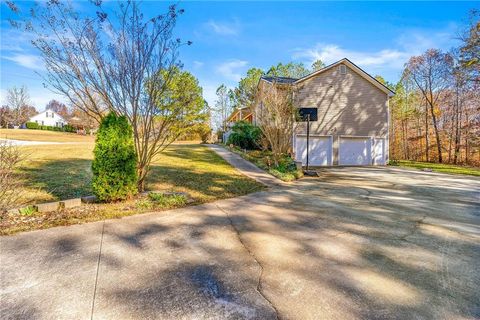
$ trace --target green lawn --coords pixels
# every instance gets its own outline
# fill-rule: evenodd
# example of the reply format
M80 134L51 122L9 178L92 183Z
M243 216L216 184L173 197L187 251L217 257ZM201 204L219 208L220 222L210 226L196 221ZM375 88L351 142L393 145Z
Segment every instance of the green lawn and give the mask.
M185 192L189 194L199 203L245 194L258 188L258 184L252 180L242 175L206 146L198 144L173 144L153 161L146 188L150 190L160 190ZM90 183L92 176L90 169L94 144L68 145L54 145L21 147L29 157L20 170L25 182L25 200L29 202L42 202L83 196L92 194Z
M398 160L390 163L390 165L395 166L411 168L422 169L430 169L435 172L438 172L452 174L462 174L467 175L480 176L480 168L471 167L455 165L423 162L410 161L406 160Z
M188 204L199 204L242 195L262 189L260 184L241 174L215 153L207 147L199 144L172 144L158 158L153 161L147 183L147 190L186 193L189 199ZM23 180L23 188L18 192L22 194L22 203L31 204L78 197L92 194L90 185L92 176L90 167L92 159L93 142L74 145L49 145L20 147L28 157L18 172ZM150 211L152 207L147 203L145 198L138 197L128 201L109 204L94 204L51 214L46 214L26 212L25 215L0 217L0 234L11 234L16 232L43 228L59 225L65 225L125 216ZM155 210L166 209L186 205L185 201L156 202L161 206L155 206Z

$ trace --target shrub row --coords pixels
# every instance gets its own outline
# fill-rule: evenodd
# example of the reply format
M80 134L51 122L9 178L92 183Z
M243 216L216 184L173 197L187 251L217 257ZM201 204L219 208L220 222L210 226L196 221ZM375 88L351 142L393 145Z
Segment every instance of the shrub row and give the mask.
M59 127L51 126L39 125L38 123L34 122L27 122L25 125L27 129L40 130L58 131L65 132L76 132L76 130L73 126L69 125L65 125L64 127Z

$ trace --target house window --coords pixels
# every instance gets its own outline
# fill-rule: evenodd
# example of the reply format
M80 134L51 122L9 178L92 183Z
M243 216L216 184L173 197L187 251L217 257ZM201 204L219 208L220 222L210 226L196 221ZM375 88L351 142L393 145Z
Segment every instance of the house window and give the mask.
M46 112L46 117L49 117L48 112Z
M347 73L347 69L345 65L341 64L343 65L340 65L340 72L343 76L344 75Z

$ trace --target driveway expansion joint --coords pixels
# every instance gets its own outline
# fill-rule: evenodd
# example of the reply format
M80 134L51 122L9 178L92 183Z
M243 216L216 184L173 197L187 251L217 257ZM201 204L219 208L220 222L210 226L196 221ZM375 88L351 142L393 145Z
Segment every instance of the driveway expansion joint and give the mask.
M244 242L241 237L240 231L236 228L230 216L226 210L222 208L217 204L215 205L220 211L224 213L228 220L238 239L240 243L260 268L260 273L258 277L256 289L255 290L259 293L275 312L275 319L280 320L279 312L272 302L272 301L267 298L264 293L262 289L262 279L264 271L264 267L263 266L256 257L252 251L248 248Z

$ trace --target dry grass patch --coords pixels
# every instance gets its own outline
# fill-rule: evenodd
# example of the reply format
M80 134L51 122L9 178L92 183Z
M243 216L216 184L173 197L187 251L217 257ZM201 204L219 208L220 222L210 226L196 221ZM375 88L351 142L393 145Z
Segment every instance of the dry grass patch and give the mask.
M75 133L70 133L51 131L41 130L19 129L0 129L0 139L8 139L28 141L58 142L95 142L95 136L87 136L79 135Z

